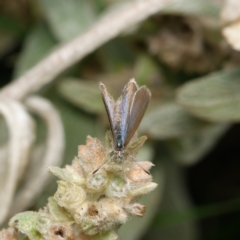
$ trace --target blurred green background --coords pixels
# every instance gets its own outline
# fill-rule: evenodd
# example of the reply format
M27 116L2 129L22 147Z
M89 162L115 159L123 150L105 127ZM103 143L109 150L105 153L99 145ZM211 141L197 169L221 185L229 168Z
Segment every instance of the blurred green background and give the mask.
M59 111L65 128L66 144L63 166L70 163L77 152L77 146L85 143L87 135L103 139L105 131L109 128L106 115L98 87L99 80L103 82L116 99L120 94L122 88L129 79L134 77L139 85L146 85L152 92L152 101L140 127L139 133L148 135L148 141L139 158L153 161L155 166L152 172L155 180L159 185L155 191L143 200L147 205L147 213L143 219L132 219L119 231L123 240L146 239L177 240L205 240L240 239L240 173L240 100L240 54L229 46L221 34L222 28L219 15L224 7L221 1L209 1L181 0L179 4L169 7L102 46L98 49L60 75L56 80L42 89L39 94L49 99ZM118 0L2 0L0 4L0 83L2 87L23 74L58 46L84 32L111 8L119 8L125 2ZM53 181L30 209L37 210L45 205L48 197L54 193L56 186ZM45 133L44 126L38 122L38 142L42 139Z

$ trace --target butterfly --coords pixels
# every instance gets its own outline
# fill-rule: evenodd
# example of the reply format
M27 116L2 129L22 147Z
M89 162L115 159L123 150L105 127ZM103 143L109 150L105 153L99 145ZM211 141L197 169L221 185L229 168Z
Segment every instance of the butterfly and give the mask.
M151 98L151 92L146 86L142 86L139 88L135 80L131 79L126 85L123 90L122 94L116 102L113 98L108 92L104 84L100 82L99 87L101 91L102 97L108 117L110 125L112 135L114 151L117 153L117 158L121 160L122 154L132 138L138 128L141 121L147 108Z

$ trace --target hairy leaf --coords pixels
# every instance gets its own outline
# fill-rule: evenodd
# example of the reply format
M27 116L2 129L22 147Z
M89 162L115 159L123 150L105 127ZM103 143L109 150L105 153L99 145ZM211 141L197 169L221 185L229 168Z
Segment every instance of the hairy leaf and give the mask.
M91 1L83 0L39 0L45 11L44 12L52 30L57 39L61 41L66 41L76 36L84 31L92 24L95 19L95 12L93 7Z
M58 90L63 97L68 101L75 105L76 106L82 108L86 111L92 113L103 113L104 111L104 104L103 106L101 95L98 86L99 85L95 82L91 82L81 81L77 79L70 78L64 80L60 82L58 86Z
M191 134L198 131L204 127L208 125L208 123L200 120L196 118L191 115L185 110L180 106L179 106L174 103L166 103L152 109L143 119L141 126L141 130L149 135L150 137L160 139L165 139L174 138Z
M186 110L195 115L204 119L216 122L236 122L240 121L240 110L239 112L240 104L240 69L235 69L233 70L229 70L217 72L200 78L192 81L184 85L179 89L177 97L177 102L183 106Z

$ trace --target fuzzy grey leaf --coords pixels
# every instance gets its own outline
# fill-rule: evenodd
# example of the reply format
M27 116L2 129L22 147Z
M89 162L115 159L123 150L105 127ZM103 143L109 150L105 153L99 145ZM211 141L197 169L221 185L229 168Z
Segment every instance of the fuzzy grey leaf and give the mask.
M81 0L38 0L43 7L45 11L43 12L45 13L51 28L54 34L58 40L62 41L66 41L76 36L87 29L91 25L95 19L95 12L91 3L91 1Z
M180 88L178 92L177 98L177 102L183 106L186 110L195 115L204 119L216 122L236 122L240 121L240 110L239 112L240 104L240 69L235 69L233 70L229 70L217 72L200 78L187 83Z
M180 106L179 106L174 103L167 103L152 109L144 118L142 122L141 127L142 132L147 133L147 135L153 138L161 139L165 139L174 138L191 134L208 125L208 123L200 120L196 118L191 115L185 110Z
M102 113L106 110L104 110L104 106L102 102L101 95L97 85L97 83L84 81L81 81L77 79L69 78L70 79L65 79L58 84L58 90L61 95L68 101L76 106L81 108L88 112L93 113Z

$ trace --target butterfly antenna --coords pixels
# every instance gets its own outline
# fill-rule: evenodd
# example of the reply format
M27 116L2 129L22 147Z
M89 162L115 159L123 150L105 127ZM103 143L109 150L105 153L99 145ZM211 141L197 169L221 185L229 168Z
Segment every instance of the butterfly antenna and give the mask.
M106 162L105 160L104 163L103 163L95 170L94 170L92 174L94 175Z
M111 158L106 160L95 170L94 170L92 174L96 174L94 173L98 172L99 169L102 168L102 167L107 161L111 161L114 156L115 155L111 156Z
M150 175L150 172L142 167L136 160L135 162L143 171L149 175Z

